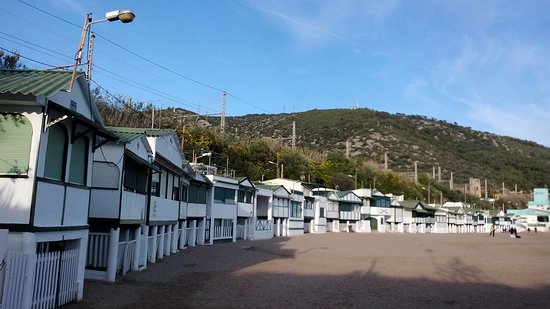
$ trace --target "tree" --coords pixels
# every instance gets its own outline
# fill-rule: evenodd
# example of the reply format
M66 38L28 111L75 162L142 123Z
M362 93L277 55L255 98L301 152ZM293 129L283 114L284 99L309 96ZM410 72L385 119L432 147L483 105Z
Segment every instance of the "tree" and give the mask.
M12 55L8 55L4 54L4 51L0 50L0 69L23 69L26 67L25 66L17 62L20 60L20 56L18 52L18 51L13 52Z

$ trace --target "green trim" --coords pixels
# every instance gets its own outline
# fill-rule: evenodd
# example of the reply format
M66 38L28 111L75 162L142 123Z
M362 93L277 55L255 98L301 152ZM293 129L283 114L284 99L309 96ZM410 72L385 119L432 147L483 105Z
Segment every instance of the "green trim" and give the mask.
M178 220L169 220L167 221L149 221L147 225L150 226L168 225L170 225L174 224L178 222Z
M28 224L0 224L0 229L7 229L11 232L45 232L60 231L83 230L88 230L90 225L80 226L66 226L44 227L39 227Z

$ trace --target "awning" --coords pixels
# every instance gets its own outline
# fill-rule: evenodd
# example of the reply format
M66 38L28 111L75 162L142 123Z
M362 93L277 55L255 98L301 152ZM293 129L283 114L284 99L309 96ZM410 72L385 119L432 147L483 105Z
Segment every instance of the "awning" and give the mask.
M128 150L125 150L125 154L133 160L137 162L141 165L147 166L149 168L157 172L160 172L160 169L156 166L152 164L146 160L140 157L132 152Z

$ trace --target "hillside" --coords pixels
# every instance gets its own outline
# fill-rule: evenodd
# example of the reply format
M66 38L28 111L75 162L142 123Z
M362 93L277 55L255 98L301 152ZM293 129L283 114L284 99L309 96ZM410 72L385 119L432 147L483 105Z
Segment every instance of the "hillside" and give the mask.
M373 161L379 164L384 164L384 153L388 154L388 168L395 172L414 172L414 161L418 162L418 172L432 175L434 166L441 166L442 181L449 181L452 171L454 184L465 184L470 177L487 179L490 190L501 191L503 181L507 189L513 190L516 184L519 190L529 191L534 187L544 187L550 183L550 149L535 143L478 131L457 125L420 116L409 116L401 114L392 114L366 109L336 109L334 110L313 110L301 113L268 115L258 114L226 118L226 131L238 136L269 137L290 142L292 135L292 122L296 121L296 146L320 150L339 149L346 152L346 141L349 141L349 154L352 159ZM213 124L219 124L218 120L211 119Z
M275 169L266 162L277 159L285 165L285 177L310 177L325 184L343 187L354 187L348 176L356 170L359 184L372 185L378 179L377 185L399 192L406 192L410 186L403 183L396 185L394 176L383 174L384 154L388 156L388 170L411 179L414 175L414 162L417 162L419 178L424 177L421 186L412 186L410 196L427 195L420 190L429 182L424 175L431 176L441 168L441 182L433 183L444 196L456 200L470 178L479 178L483 184L486 178L490 196L502 192L503 183L507 192L514 192L517 184L517 191L530 192L535 187L546 187L550 182L550 149L534 143L474 130L457 125L420 116L393 114L366 109L313 110L295 114L254 114L236 117L226 117L225 137L221 139L214 134L219 131L220 117L201 116L179 108L166 108L161 111L152 112L152 105L118 99L110 102L96 92L95 97L106 124L114 126L147 127L151 126L178 129L178 134L186 133L184 149L189 159L194 151L209 149L219 154L219 158L211 157L215 164L228 165L240 175L255 178L274 177ZM276 144L291 145L293 121L296 123L296 149L300 152L292 154ZM338 154L348 152L351 162L344 162ZM449 190L452 171L455 195ZM337 166L327 166L322 163L331 162Z

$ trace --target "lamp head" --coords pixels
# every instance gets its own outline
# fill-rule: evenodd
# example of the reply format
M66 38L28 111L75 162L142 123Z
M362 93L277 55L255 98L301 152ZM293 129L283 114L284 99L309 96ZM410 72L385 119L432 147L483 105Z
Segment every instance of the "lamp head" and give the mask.
M129 23L133 21L135 17L135 15L132 10L126 9L122 10L118 10L107 12L105 16L106 19L111 22L114 21L119 20L123 23Z

